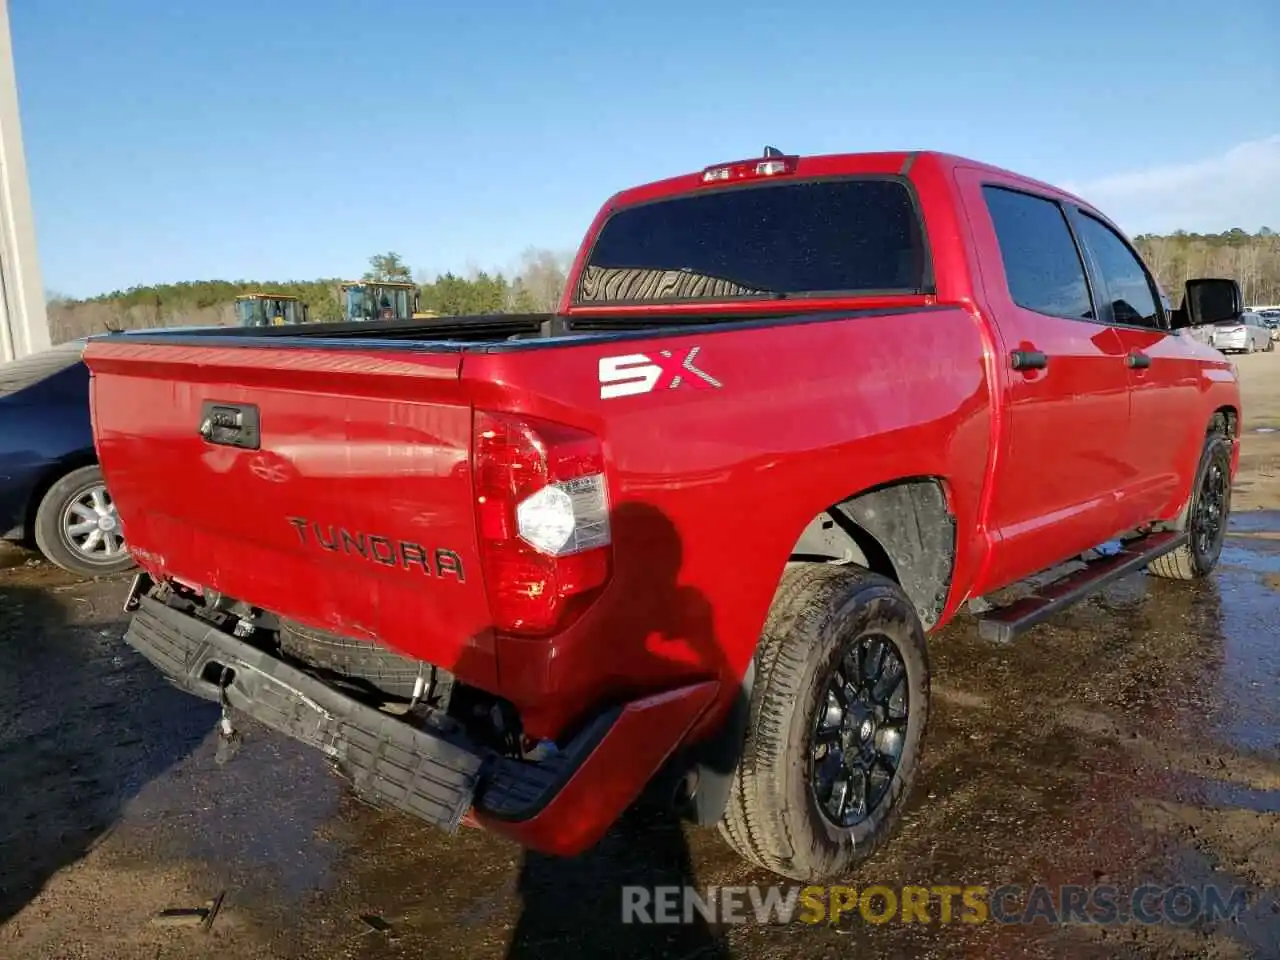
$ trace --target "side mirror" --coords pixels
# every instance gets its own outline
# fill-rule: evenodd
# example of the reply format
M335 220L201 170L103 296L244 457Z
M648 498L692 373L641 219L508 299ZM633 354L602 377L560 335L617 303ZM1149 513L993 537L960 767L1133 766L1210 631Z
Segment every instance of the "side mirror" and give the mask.
M1181 327L1215 323L1239 318L1243 312L1243 301L1239 285L1235 280L1216 278L1197 278L1186 281L1183 308L1176 312L1173 324L1174 329Z

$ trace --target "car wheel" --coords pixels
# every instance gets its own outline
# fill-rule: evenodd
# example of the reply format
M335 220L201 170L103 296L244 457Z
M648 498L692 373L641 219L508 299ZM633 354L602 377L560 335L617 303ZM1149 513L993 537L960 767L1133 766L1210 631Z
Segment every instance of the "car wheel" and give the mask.
M1152 561L1149 565L1149 572L1158 577L1177 580L1194 580L1208 575L1217 564L1226 534L1230 511L1231 491L1230 467L1232 454L1226 421L1220 417L1216 417L1206 437L1188 508L1186 528L1190 536L1187 544Z
M870 856L893 830L915 777L929 709L930 674L925 635L913 605L898 586L886 578L852 566L804 565L788 571L778 591L758 649L747 737L719 831L745 859L785 877L805 882L845 877L854 865Z
M70 471L53 483L38 505L34 523L34 539L39 550L49 561L70 572L83 576L102 576L121 572L132 567L134 562L125 545L119 518L98 466L92 465Z

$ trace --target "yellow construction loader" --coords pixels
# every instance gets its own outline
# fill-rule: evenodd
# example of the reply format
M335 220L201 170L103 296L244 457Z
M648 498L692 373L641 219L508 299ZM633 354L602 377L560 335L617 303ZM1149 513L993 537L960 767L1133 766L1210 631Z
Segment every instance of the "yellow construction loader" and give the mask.
M439 317L438 313L431 311L420 311L417 285L409 282L360 280L340 283L340 299L342 306L342 321L429 319Z
M236 323L240 326L281 326L307 322L307 305L300 302L297 297L274 293L264 293L260 292L237 296L235 302Z

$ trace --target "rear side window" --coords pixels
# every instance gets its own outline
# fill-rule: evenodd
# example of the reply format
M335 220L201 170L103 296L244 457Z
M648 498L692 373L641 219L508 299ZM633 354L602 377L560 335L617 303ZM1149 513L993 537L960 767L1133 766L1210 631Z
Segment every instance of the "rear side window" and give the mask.
M1159 328L1161 324L1159 311L1151 281L1138 258L1127 245L1111 228L1088 214L1082 213L1078 220L1082 242L1088 247L1097 263L1111 304L1112 319L1115 323Z
M1095 319L1083 264L1062 210L1055 202L1004 188L985 185L982 192L995 228L1011 297L1018 306L1046 315L1074 319Z
M574 298L578 303L608 303L738 299L827 294L916 293L925 292L927 256L923 231L912 196L904 181L880 178L775 183L764 186L719 188L622 209L607 219L592 249Z

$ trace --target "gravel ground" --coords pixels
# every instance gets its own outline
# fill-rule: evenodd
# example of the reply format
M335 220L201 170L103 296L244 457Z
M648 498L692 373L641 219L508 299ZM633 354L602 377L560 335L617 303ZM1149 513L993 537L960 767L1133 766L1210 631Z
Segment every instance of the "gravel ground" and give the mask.
M1280 957L1280 483L1280 356L1265 353L1239 360L1246 387L1245 446L1230 539L1215 577L1191 586L1132 576L1003 649L984 644L964 618L935 642L936 705L920 780L897 837L850 884L1114 884L1125 890L1146 882L1247 887L1248 906L1234 922L1141 925L854 924L850 927L785 924L622 926L620 887L625 884L771 884L771 876L747 868L709 832L633 815L591 853L571 861L529 856L508 843L472 829L448 839L408 819L361 805L314 754L256 727L227 764L215 755L217 708L175 691L121 641L126 580L80 583L16 550L0 559L0 787L0 956L43 958L593 957L598 956L813 958L845 956L1030 957ZM160 909L201 905L226 892L211 931L153 923Z

